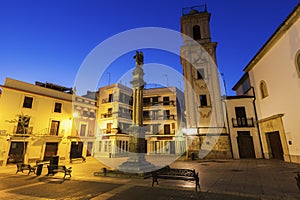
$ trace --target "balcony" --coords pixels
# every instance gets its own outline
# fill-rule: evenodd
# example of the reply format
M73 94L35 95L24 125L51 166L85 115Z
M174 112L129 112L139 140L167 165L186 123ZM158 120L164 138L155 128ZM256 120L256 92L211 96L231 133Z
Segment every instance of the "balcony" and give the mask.
M64 129L60 130L58 130L55 128L46 128L38 132L39 135L52 136L57 136L61 137L63 136L65 131Z
M101 118L109 118L113 117L113 113L103 113L105 114L101 114Z
M28 135L32 134L33 127L25 127L23 128L19 126L15 126L14 129L13 133L17 135Z
M143 116L143 118L145 121L150 120L175 120L175 115L160 115L158 116Z
M158 105L162 104L163 105L170 105L175 106L175 103L172 99L171 101L165 101L151 102L143 102L143 107L149 107Z
M115 102L111 99L107 98L103 98L102 100L102 104L106 103L110 103Z
M237 128L238 127L254 127L254 119L252 118L232 118L232 121L233 127Z
M114 134L121 133L121 130L118 128L113 128L109 129L101 129L101 133L104 134Z
M160 136L172 135L171 136L175 135L176 131L174 130L169 130L171 131L166 131L158 132L154 133L156 132L147 132L147 135Z
M132 118L132 114L131 113L127 113L119 112L118 115L118 117L127 119L131 120Z

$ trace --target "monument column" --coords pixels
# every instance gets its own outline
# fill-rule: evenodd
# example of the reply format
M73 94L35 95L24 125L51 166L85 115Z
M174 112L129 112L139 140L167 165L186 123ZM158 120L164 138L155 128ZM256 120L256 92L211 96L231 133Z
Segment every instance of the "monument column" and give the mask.
M152 171L155 169L155 166L145 160L145 133L143 127L143 91L145 83L143 78L144 72L142 68L143 64L143 53L136 51L136 55L134 57L136 61L136 67L133 72L133 79L130 83L132 84L133 96L133 106L132 121L132 125L129 132L129 151L128 160L120 165L118 169L125 172L136 173L142 173Z

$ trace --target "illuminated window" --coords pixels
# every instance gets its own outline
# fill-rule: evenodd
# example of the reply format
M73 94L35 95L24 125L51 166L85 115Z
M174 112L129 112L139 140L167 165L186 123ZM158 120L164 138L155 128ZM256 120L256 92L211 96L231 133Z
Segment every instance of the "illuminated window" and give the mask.
M299 50L296 55L295 63L298 76L300 79L300 50Z
M260 89L262 98L264 98L268 96L269 96L266 83L263 81L261 81L260 84Z

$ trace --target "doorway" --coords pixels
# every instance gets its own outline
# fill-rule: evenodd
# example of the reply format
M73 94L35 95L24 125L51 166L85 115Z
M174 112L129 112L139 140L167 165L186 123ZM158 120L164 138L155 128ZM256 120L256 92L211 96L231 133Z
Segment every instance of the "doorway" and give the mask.
M238 135L237 139L239 152L240 158L255 158L255 154L254 149L253 140L252 136L251 136L249 131L237 131Z
M7 161L7 164L16 163L22 163L24 162L24 158L27 147L27 142L11 142L9 153Z
M70 159L77 158L81 158L82 156L83 146L83 142L72 142L71 145Z
M283 157L283 150L281 141L279 131L274 132L266 133L267 136L267 140L271 151L271 158L282 160L284 160Z
M58 143L56 142L47 142L46 145L44 155L44 161L49 161L51 157L56 156L57 154L58 147Z

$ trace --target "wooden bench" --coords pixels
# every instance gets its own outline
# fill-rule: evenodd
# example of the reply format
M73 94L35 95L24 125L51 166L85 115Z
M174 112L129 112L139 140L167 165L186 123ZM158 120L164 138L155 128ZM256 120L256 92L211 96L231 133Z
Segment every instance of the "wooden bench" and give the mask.
M66 166L62 165L47 165L48 171L47 176L56 174L56 173L60 172L64 173L64 176L63 178L64 180L67 175L70 177L71 177L72 167L67 168Z
M76 158L72 158L70 159L70 163L72 163L78 161L86 162L86 158L82 156L83 157Z
M157 185L158 183L158 179L180 180L191 181L195 181L196 186L195 188L197 192L198 186L200 191L200 186L198 173L193 169L181 169L171 168L168 166L165 167L160 169L153 172L152 175L153 180L152 183L152 187L156 181Z
M16 174L19 172L22 172L22 174L24 170L28 170L28 176L31 172L35 173L36 167L37 166L31 166L30 164L18 163L20 164L15 164L17 165L17 169Z

